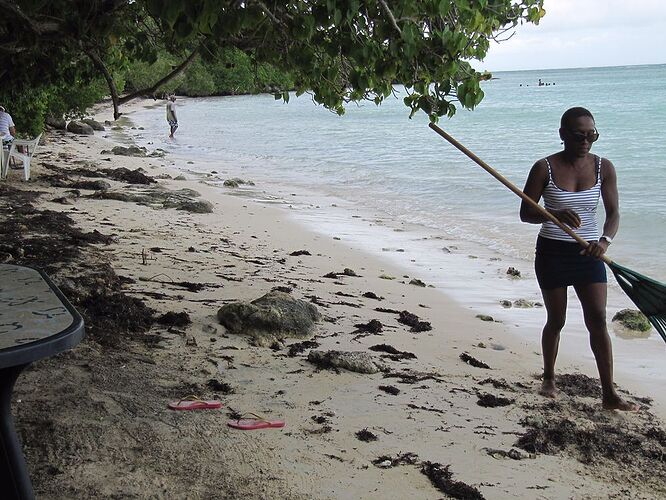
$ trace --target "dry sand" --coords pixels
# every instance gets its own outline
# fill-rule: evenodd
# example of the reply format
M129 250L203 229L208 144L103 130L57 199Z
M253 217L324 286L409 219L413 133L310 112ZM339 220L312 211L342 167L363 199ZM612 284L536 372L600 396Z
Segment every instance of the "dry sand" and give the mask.
M663 498L666 494L666 436L660 414L642 394L625 396L644 405L638 415L602 411L597 381L562 369L561 396L553 401L538 396L540 361L538 341L528 343L513 335L508 324L482 321L434 288L414 286L401 268L350 248L344 242L312 233L288 217L285 210L245 199L202 183L202 177L158 180L165 190L193 189L214 206L214 213L198 214L122 201L88 198L94 191L81 188L79 198L68 192L72 182L91 180L74 169L141 168L148 176L180 175L161 158L132 158L100 153L112 147L105 139L53 131L35 156L32 181L24 184L16 171L0 186L3 242L22 246L25 250L8 261L43 265L87 318L88 337L73 351L32 365L17 382L13 409L38 498L378 498L440 498L447 493L460 498ZM319 369L306 360L308 351L289 357L288 349L297 339L269 347L255 346L243 336L229 334L215 319L218 308L231 301L256 299L277 286L290 288L292 296L315 303L324 317L311 340L319 343L318 350L367 351L387 366L385 372L367 374ZM231 415L253 412L287 421L285 428L243 432L227 427ZM220 410L177 412L167 409L168 402L190 394L222 401ZM414 313L433 330L415 333L397 321L398 314L376 311L377 307ZM186 326L164 326L147 319L169 312L186 312L193 322ZM383 343L417 357L396 361L368 348ZM146 187L105 178L116 192L133 193ZM378 334L361 334L356 326L376 318L384 327ZM475 367L461 359L462 354L487 364L489 368ZM323 277L350 268L359 276ZM377 438L373 441L360 440L356 433L366 430ZM144 318L138 300L156 311ZM371 291L383 300L362 296ZM289 255L303 249L311 255Z

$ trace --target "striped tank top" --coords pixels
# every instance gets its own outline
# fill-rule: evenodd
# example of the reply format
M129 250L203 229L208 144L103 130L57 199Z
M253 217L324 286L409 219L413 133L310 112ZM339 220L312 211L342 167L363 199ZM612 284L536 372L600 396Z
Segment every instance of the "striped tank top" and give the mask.
M596 182L594 186L586 190L574 192L562 190L554 183L550 164L547 157L545 160L548 167L549 180L543 192L545 208L550 210L571 209L577 213L581 220L581 226L577 228L572 228L577 235L587 241L595 241L599 239L597 216L597 209L601 191L601 158L595 155L596 163ZM543 222L539 235L546 238L563 241L575 241L572 237L551 221Z

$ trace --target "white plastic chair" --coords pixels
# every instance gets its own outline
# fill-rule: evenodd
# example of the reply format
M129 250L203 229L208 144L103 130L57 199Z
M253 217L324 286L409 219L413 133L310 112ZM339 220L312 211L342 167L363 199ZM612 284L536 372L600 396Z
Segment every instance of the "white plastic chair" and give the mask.
M30 176L30 165L31 159L35 152L42 134L39 134L35 139L27 140L15 139L11 144L9 151L3 151L2 171L0 175L2 179L6 178L8 174L9 166L11 159L20 160L23 164L24 176L24 180L29 180ZM19 151L18 147L22 147L23 151Z

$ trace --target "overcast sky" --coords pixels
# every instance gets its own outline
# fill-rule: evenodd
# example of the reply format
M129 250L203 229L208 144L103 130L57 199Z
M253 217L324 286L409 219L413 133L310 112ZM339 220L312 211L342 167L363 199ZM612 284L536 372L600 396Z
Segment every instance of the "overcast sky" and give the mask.
M545 0L546 15L537 26L530 24L518 26L513 37L509 40L498 44L492 42L486 58L482 63L473 62L475 68L493 71L532 69L540 69L666 63L666 0Z

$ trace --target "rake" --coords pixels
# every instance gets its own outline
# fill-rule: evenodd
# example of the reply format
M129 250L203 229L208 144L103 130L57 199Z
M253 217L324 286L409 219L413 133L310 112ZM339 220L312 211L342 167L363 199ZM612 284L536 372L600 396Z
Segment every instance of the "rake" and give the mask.
M666 285L622 266L611 260L606 254L600 257L610 268L621 288L647 318L666 342ZM430 128L432 129L480 166L513 192L570 235L585 249L590 244L576 234L573 230L561 222L544 208L529 197L513 184L442 129L433 123L429 123Z

